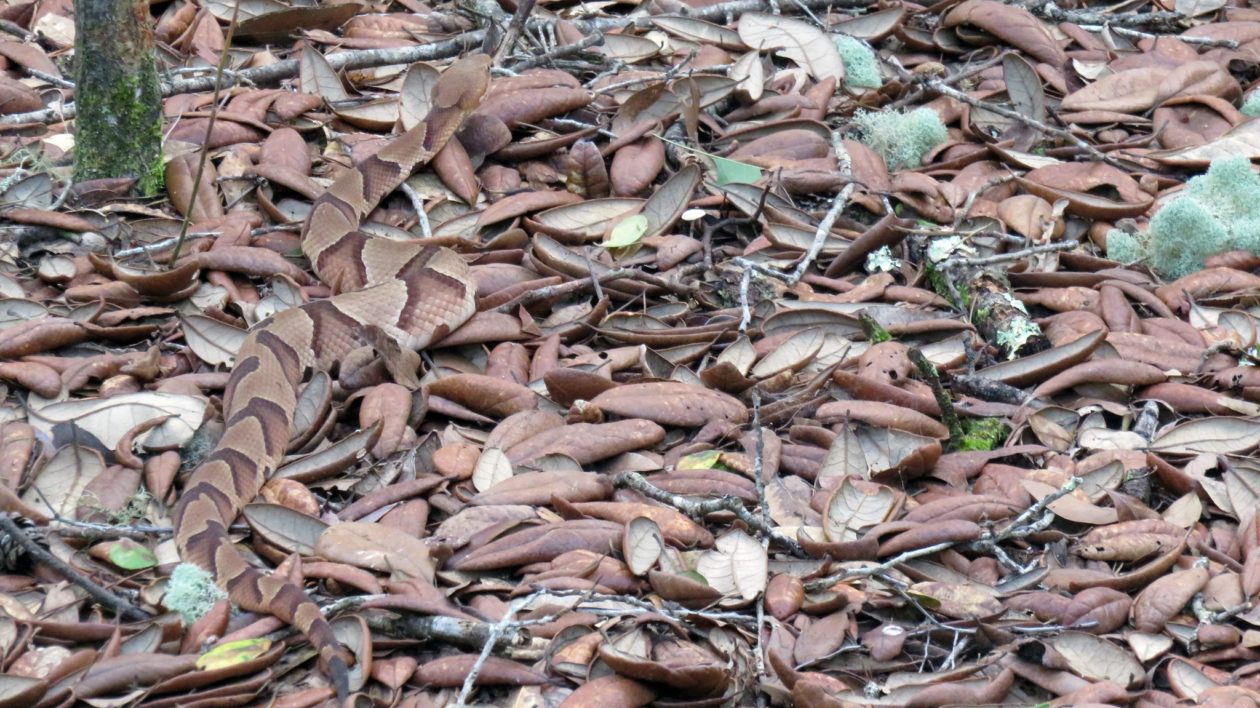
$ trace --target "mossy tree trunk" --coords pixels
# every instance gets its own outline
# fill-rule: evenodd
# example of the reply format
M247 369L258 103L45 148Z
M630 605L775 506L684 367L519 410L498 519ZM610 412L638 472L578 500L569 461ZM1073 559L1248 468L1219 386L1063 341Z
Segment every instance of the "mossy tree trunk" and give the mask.
M113 177L137 177L139 190L146 195L156 194L163 187L161 111L161 96L157 73L148 0L79 0L75 5L76 48L75 52L76 100L77 112L74 177L76 181Z

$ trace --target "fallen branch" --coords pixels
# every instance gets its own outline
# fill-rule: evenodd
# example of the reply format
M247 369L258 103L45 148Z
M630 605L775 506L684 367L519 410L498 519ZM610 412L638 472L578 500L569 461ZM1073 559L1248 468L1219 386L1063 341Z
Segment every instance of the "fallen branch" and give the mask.
M112 609L121 617L130 621L137 621L149 619L151 615L101 586L88 577L56 557L37 543L6 514L0 514L0 530L16 541L30 556L49 567L66 579L85 590L90 597L100 606Z
M715 497L702 502L694 501L658 488L637 472L623 472L614 478L614 484L619 487L630 488L649 498L669 506L695 519L702 519L709 514L722 511L733 513L741 521L756 533L762 534L781 546L786 548L794 555L801 557L806 555L796 540L779 533L746 508L743 501L733 496Z
M1001 531L974 541L946 541L922 548L906 551L879 564L845 569L837 573L805 583L805 589L810 592L823 590L843 580L884 575L901 564L945 550L958 547L966 547L971 550L980 552L993 549L1001 541L1024 537L1045 529L1055 519L1054 514L1046 509L1050 504L1074 490L1083 482L1080 477L1073 477L1059 489L1047 495L1032 505ZM1028 523L1036 516L1041 516L1036 522Z
M347 51L327 55L327 61L335 71L354 70L451 58L478 49L485 38L486 30L474 30L456 36L448 40L409 47ZM240 83L271 85L298 75L299 63L297 59L287 59L264 66L241 70L224 77L223 88ZM682 11L679 15L710 21L724 21L727 17L770 8L770 3L764 0L734 0L730 2ZM642 14L629 17L595 17L567 20L585 35L635 27L647 28L652 26L652 16ZM46 109L0 117L0 125L13 125L65 120L75 115L75 105L71 104L55 109ZM162 97L211 90L215 84L215 76L199 76L190 78L162 81ZM814 9L837 8L865 8L870 4L868 0L800 0L800 5ZM535 20L525 24L526 30L535 32L543 31L552 24L547 20Z

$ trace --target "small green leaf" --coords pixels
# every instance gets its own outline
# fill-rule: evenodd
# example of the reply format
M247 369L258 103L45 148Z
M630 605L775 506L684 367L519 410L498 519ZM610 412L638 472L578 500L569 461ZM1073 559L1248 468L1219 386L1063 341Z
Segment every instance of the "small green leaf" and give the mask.
M637 214L621 220L611 231L608 240L601 244L607 248L620 248L630 246L639 242L646 232L649 224L647 216L641 214Z
M753 165L717 156L710 156L714 161L716 173L716 182L719 187L731 183L752 183L758 180L762 174L761 169Z
M762 176L762 170L756 166L711 154L665 138L660 136L655 136L665 142L693 153L706 156L713 161L716 173L716 182L718 186L734 183L753 183Z
M913 592L907 592L907 595L915 599L922 605L928 609L938 609L941 604L940 600L934 597Z
M717 464L721 453L717 450L710 450L688 455L680 459L675 468L679 470L702 469L713 469Z
M123 543L119 542L110 546L108 553L109 561L117 567L127 570L141 570L153 567L158 564L157 558L147 547L134 543Z
M196 667L202 670L210 670L229 667L254 659L268 651L272 645L271 640L264 638L257 638L232 642L216 647L197 658Z
M706 578L698 572L694 570L688 570L680 574L681 577L684 577L694 581L702 583L707 586L709 584Z

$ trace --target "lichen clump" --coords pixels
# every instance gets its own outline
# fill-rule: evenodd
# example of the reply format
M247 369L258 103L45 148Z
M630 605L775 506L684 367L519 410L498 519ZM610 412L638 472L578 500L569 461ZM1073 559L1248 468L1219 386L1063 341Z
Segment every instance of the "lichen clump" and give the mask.
M854 88L879 88L882 84L877 61L875 54L869 46L856 38L843 34L836 34L833 38L844 64L845 75L844 82L847 87Z
M190 563L180 563L175 567L169 579L163 602L170 610L180 612L184 617L187 625L191 625L210 611L217 602L227 597L226 593L215 584L212 575L198 566Z
M860 134L860 140L879 154L885 161L889 169L918 166L927 152L947 138L947 131L938 114L930 108L921 107L907 113L890 110L875 112L858 111L853 117L853 122Z
M1247 158L1237 155L1213 159L1207 172L1188 181L1181 194L1165 204L1150 221L1149 230L1133 234L1113 228L1107 235L1107 253L1109 258L1125 263L1143 261L1154 271L1167 278L1176 278L1204 269L1207 256L1224 251L1239 250L1260 254L1260 176L1252 170Z
M1240 112L1244 115L1251 117L1260 116L1260 91L1252 91L1247 97L1240 108Z

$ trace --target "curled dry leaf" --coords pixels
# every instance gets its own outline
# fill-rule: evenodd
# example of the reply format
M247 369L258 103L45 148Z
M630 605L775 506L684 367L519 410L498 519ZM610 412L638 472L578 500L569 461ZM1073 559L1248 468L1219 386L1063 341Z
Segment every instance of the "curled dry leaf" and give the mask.
M636 575L644 575L656 564L664 547L664 540L660 528L649 518L637 517L626 524L622 542L622 550L630 571Z
M753 538L737 530L733 530L716 539L714 548L703 553L697 561L696 569L712 587L729 597L736 596L746 600L752 600L765 589L767 581L767 558L765 549Z

